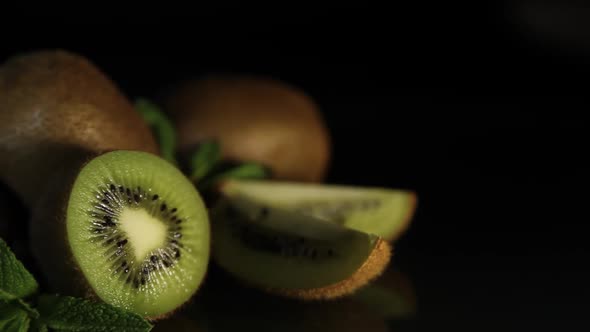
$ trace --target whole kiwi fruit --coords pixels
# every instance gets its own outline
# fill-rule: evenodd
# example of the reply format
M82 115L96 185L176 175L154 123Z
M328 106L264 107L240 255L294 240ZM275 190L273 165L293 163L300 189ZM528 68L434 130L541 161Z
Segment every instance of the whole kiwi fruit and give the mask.
M300 89L283 81L259 76L217 74L198 79L182 82L165 94L163 100L164 110L169 113L177 128L180 151L190 151L201 142L212 139L219 140L223 158L235 161L254 161L264 164L271 170L273 178L296 181L319 182L324 179L331 157L331 138L318 105L310 96Z
M0 180L14 190L29 205L33 205L47 181L59 165L66 165L80 159L80 150L99 151L117 149L138 150L158 154L158 146L149 128L134 109L130 101L123 95L114 82L84 56L63 50L40 50L32 52L14 55L0 66L0 152L4 157L0 159Z
M46 289L64 294L100 298L106 302L154 319L168 315L194 293L203 277L208 255L208 223L205 210L194 187L177 168L158 157L158 147L149 128L115 84L85 57L62 50L42 50L12 57L0 67L0 150L5 158L0 159L0 179L16 192L31 210L30 235L32 253L44 276ZM163 279L164 275L172 276L174 283Z

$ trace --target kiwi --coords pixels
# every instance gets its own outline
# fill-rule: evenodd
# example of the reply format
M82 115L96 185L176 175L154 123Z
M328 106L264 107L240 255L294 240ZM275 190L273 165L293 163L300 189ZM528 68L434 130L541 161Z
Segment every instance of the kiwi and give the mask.
M320 184L272 181L268 180L229 180L222 183L218 189L225 195L229 197L238 195L244 196L270 206L294 211L320 219L337 223L350 228L373 234L391 241L398 239L407 230L414 213L417 199L415 192L407 190Z
M81 169L58 175L69 180L59 195L55 190L47 192L33 211L31 238L35 255L51 289L64 294L94 297L113 305L154 320L166 317L191 298L202 282L208 265L210 236L207 211L198 193L190 181L172 164L150 153L118 150L101 154L92 158Z
M212 258L224 269L236 277L248 283L270 292L290 297L306 299L328 299L340 297L353 293L358 289L377 277L389 263L392 249L387 242L376 236L346 228L323 220L286 210L263 205L242 196L235 196L230 199L225 199L218 202L211 212L212 226Z
M206 210L195 188L177 168L157 156L158 148L150 130L129 102L111 81L84 57L63 50L34 52L13 57L0 67L0 152L12 158L0 159L0 180L4 181L19 194L31 209L30 236L32 253L44 276L42 282L48 290L70 295L89 296L153 319L164 317L174 311L196 292L205 273L209 254L209 228Z
M221 143L222 158L240 162L249 161L261 163L270 168L275 179L318 182L324 179L331 157L331 138L318 106L312 98L300 89L281 81L265 77L241 75L211 75L203 78L184 82L166 94L163 103L164 110L169 113L177 129L180 152L194 150L199 143L210 140L217 140Z
M62 50L40 50L13 56L0 66L0 154L6 157L0 159L0 180L16 191L27 205L32 206L49 179L53 177L55 169L64 164L79 162L81 158L80 151L104 151L117 149L138 150L157 154L159 150L150 129L135 110L130 102L120 91L113 81L83 56Z

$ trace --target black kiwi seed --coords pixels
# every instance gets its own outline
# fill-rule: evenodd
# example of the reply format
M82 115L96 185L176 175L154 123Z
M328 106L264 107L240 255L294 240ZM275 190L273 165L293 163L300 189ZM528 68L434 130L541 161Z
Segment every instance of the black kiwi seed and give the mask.
M171 211L171 213L175 213L177 210L177 208L173 208Z
M158 199L160 197L157 195L153 195L152 200L154 200L154 201Z
M269 213L269 209L267 207L263 207L260 211L259 217L258 218L260 219L265 218L267 217Z
M155 264L156 262L157 264L157 260L158 260L156 256L154 255L153 254L150 258L151 262Z
M167 206L166 208L166 204L162 204L160 208L160 211L162 211L166 210Z
M139 203L140 201L140 199L138 195L136 194L134 194L134 199L136 203Z

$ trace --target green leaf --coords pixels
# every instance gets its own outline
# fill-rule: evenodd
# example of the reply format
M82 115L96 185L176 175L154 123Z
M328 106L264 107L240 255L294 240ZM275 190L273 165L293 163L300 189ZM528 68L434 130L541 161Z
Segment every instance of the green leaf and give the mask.
M195 183L199 181L205 177L214 167L219 161L221 157L221 151L219 143L216 141L212 140L210 141L206 141L199 144L199 147L192 156L190 160L190 166L191 178Z
M0 331L11 332L27 332L29 329L30 319L25 311L16 303L0 302Z
M250 162L248 163L244 163L212 177L204 180L198 185L199 190L207 190L212 186L225 180L234 179L262 179L268 177L269 173L268 169L262 165L257 163Z
M34 319L40 318L39 317L39 313L36 309L31 307L28 303L25 302L21 299L19 299L15 301L20 307L21 309L22 310L28 314L28 316Z
M157 105L143 98L139 98L136 102L135 107L138 112L142 115L144 119L152 129L157 137L162 157L175 165L178 165L175 157L176 139L176 135L174 127L172 123L160 109Z
M26 297L36 292L38 285L35 279L23 265L15 256L5 242L0 238L0 300L12 300Z
M150 331L153 327L149 322L139 315L112 306L105 303L92 302L88 300L64 296L47 295L43 295L39 297L38 308L41 315L41 321L50 328L60 331L88 331L105 332L114 331L137 332Z

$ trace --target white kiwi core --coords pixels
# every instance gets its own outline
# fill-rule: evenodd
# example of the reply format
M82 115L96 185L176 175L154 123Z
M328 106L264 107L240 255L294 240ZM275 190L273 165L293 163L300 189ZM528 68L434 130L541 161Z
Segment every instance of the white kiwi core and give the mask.
M136 259L140 261L144 259L155 249L165 246L168 229L166 225L143 209L124 208L121 213L119 218L120 226L127 236L132 247Z

